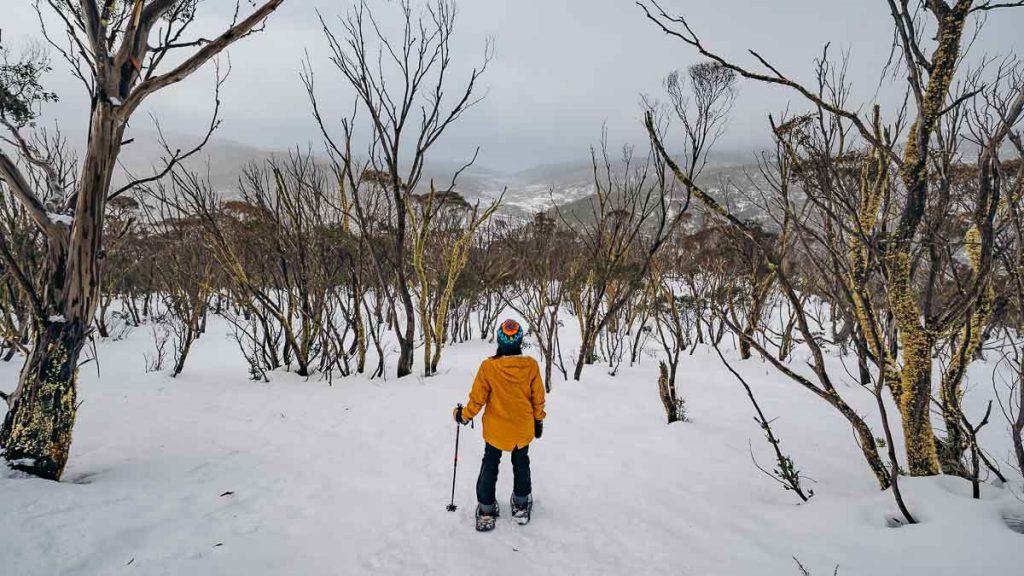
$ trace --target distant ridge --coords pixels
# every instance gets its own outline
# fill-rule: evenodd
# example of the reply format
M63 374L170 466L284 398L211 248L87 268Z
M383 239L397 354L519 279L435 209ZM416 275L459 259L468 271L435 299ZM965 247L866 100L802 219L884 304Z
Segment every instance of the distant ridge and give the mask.
M548 210L556 206L586 205L585 200L594 194L593 167L587 153L583 153L581 161L549 163L511 172L504 172L481 165L473 165L460 174L455 190L471 201L495 198L505 189L504 210L515 214L525 215ZM303 153L311 151L318 160L326 163L326 156L320 146L294 148L269 149L214 136L203 150L181 164L184 169L208 176L213 188L228 194L237 191L239 178L248 164L285 156L298 150ZM122 167L136 177L146 177L161 170L166 152L160 145L156 132L151 130L135 130L129 137L129 142L122 150L120 160ZM734 178L755 170L756 151L726 152L712 154L702 180L710 184L716 179L730 175ZM419 188L426 189L432 179L439 188L448 186L452 176L462 165L456 162L441 161L427 164ZM164 131L164 135L172 149L189 150L201 141L201 136ZM120 170L115 179L115 185L121 186L128 181L128 175Z

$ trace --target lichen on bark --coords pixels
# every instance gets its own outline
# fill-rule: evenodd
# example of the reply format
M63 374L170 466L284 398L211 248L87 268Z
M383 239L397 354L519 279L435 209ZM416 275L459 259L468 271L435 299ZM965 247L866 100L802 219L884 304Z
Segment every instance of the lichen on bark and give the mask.
M43 355L30 358L24 370L31 371L23 376L28 380L22 389L31 392L15 399L17 403L23 403L20 410L12 409L5 424L5 457L10 460L13 468L26 471L48 479L59 479L67 462L76 406L76 388L77 370L74 365L76 358L62 341L56 340L48 344Z
M897 398L902 419L908 463L911 475L918 476L939 474L939 463L930 414L932 360L931 355L933 339L921 322L921 312L913 291L910 253L904 250L892 248L887 254L889 273L888 300L899 331L902 345L903 363L900 375L901 390Z

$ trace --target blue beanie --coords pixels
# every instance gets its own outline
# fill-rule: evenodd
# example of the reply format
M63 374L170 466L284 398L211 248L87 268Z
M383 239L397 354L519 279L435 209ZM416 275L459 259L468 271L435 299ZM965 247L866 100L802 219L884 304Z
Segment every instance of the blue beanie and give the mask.
M517 354L521 353L522 342L523 338L523 330L519 323L511 319L507 319L501 325L497 331L497 341L499 354Z

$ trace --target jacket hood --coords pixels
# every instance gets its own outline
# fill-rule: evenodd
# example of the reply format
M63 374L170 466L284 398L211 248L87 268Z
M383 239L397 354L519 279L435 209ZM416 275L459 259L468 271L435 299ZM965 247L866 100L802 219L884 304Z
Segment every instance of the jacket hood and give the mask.
M504 356L493 358L489 360L495 371L505 380L519 382L528 381L532 378L536 364L536 360L531 357L522 355Z

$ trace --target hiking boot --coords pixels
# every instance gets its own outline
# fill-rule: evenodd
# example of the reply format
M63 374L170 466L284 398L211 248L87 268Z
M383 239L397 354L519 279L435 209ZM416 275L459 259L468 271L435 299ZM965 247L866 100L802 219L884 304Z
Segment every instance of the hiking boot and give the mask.
M517 497L513 494L511 498L511 505L512 517L519 525L525 525L529 523L533 504L532 494L527 496L525 502L521 503L517 503Z
M494 505L493 511L485 512L479 504L478 505L476 511L476 530L480 532L485 532L493 530L496 524L496 520L500 514L497 504Z

